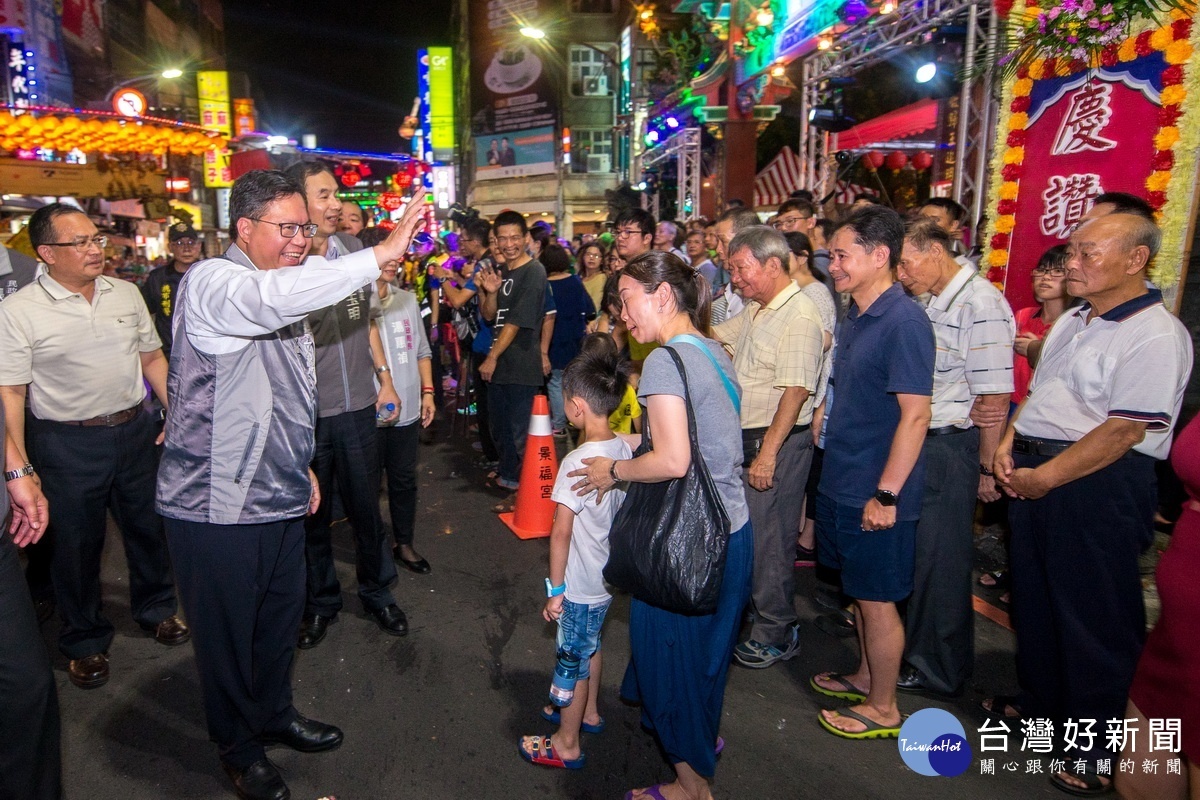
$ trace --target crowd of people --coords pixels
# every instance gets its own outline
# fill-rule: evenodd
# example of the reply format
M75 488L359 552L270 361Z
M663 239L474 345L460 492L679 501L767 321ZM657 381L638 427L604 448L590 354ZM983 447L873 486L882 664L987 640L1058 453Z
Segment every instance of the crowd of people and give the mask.
M1160 573L1163 616L1147 644L1138 558L1153 536L1156 462L1169 456L1192 363L1191 337L1145 278L1161 242L1152 211L1139 197L1103 194L1064 244L1045 253L1031 273L1037 306L1013 311L964 245L967 210L935 197L906 217L869 200L834 216L801 191L766 218L734 203L713 220L660 221L640 207L621 210L608 231L567 241L515 211L467 219L448 237L419 233L424 204L412 201L394 227L366 226L368 214L339 200L333 172L314 161L282 171L255 171L237 180L230 199L233 243L223 256L201 260L196 231L182 223L169 231L173 259L137 288L104 274L104 237L79 209L53 203L34 214L29 231L44 268L0 305L0 382L13 535L0 538L0 596L20 612L6 619L4 669L30 678L1 702L23 725L0 732L0 785L16 797L59 797L57 699L33 604L53 602L63 622L58 642L72 683L86 690L108 680L114 627L100 609L100 554L109 510L126 541L133 618L163 645L193 644L210 735L240 798L287 798L287 785L264 751L272 743L311 753L338 747L343 732L295 711L289 675L295 650L318 647L343 606L330 542L333 522L345 518L353 532L359 601L384 633L405 636L409 624L392 591L398 565L420 575L433 569L414 547L419 437L440 409L472 416L480 484L502 514L515 506L534 396L548 394L552 433L568 451L550 497L555 504L543 615L559 627L543 717L558 726L552 735L522 737L519 755L537 765L579 770L586 762L582 736L605 729L598 704L611 530L633 487L707 473L729 526L716 611L687 615L634 596L628 621L632 656L620 685L674 768L675 781L629 792L629 799L707 800L721 747L720 722L729 666L763 670L799 655L803 633L795 602L797 568L822 566L823 595L858 646L859 662L812 675L810 689L842 704L817 715L821 728L846 740L897 738L903 721L898 692L950 699L963 694L974 668L974 524L979 504L1007 504L1010 568L985 577L1010 589L1020 692L990 696L982 707L999 722L1183 718L1182 758L1197 754L1200 690L1181 654L1195 652L1190 610L1200 447L1176 444L1174 466L1191 491ZM1097 734L1050 781L1074 795L1120 790L1130 797L1181 796L1195 775L1114 775L1111 743ZM381 481L390 513L390 533L381 514ZM16 547L29 552L23 578ZM1200 435L1194 421L1178 441Z

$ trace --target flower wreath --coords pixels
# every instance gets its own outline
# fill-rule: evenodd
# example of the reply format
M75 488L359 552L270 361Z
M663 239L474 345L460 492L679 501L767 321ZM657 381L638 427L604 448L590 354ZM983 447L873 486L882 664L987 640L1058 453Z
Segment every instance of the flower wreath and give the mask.
M1163 227L1162 247L1148 275L1160 288L1172 288L1179 280L1179 262L1182 257L1190 213L1197 152L1200 139L1200 69L1187 67L1194 50L1200 46L1200 26L1194 25L1192 16L1173 10L1168 23L1158 27L1145 22L1142 29L1119 43L1109 44L1090 65L1080 60L1036 59L1019 69L1014 80L1004 82L998 131L1005 141L993 154L990 188L997 214L988 229L989 253L986 260L988 278L1002 290L1005 284L1025 153L1024 148L1033 82L1043 77L1066 76L1091 67L1110 66L1162 51L1166 65L1161 77L1163 86L1150 174L1145 183L1148 199ZM1026 11L1034 5L1016 0L1013 11ZM1186 109L1183 103L1190 95L1194 99Z

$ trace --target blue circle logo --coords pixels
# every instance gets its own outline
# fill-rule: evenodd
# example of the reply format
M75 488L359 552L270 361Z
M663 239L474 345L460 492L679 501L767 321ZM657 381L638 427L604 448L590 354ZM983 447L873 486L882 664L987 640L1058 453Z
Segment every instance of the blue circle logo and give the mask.
M950 713L941 709L929 708L915 712L904 721L899 734L898 749L905 764L915 772L928 776L954 777L963 774L970 766L973 754L962 724Z

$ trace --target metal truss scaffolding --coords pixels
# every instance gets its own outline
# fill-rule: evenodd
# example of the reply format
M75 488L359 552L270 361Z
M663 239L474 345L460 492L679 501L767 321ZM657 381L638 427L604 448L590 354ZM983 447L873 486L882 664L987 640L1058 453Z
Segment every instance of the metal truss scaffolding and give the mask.
M668 137L663 143L644 153L642 157L642 168L651 167L673 156L677 159L677 194L676 213L679 219L685 218L685 210L689 204L693 211L699 208L701 181L701 128L690 127L682 129ZM658 194L655 194L653 213L657 219L659 217Z
M874 16L834 38L834 47L816 51L803 62L801 140L804 161L803 184L820 197L832 191L837 166L830 163L832 135L810 126L807 113L822 102L827 80L852 76L855 72L885 60L906 49L919 46L923 35L955 21L966 26L963 73L970 76L976 72L976 57L993 48L1000 29L991 0L902 0L895 12L885 17ZM956 151L951 197L968 208L972 220L978 220L986 200L988 155L992 142L996 103L991 72L963 82L958 98L958 116L953 145Z

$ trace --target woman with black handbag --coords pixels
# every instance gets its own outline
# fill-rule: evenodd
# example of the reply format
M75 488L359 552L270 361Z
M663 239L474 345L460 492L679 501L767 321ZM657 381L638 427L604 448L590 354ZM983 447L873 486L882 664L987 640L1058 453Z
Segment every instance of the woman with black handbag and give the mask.
M619 482L629 482L628 495L612 526L607 581L634 594L630 612L631 661L622 684L622 697L643 704L643 725L654 731L675 769L677 781L627 793L627 799L709 800L726 677L749 590L753 545L741 474L740 398L731 361L719 344L708 336L711 289L701 275L669 252L651 251L632 259L621 274L619 286L628 333L639 342L663 345L647 356L637 393L646 410L643 435L626 437L637 450L630 460L585 459L586 469L572 472L577 492L606 491ZM704 421L704 438L697 437L696 420Z

